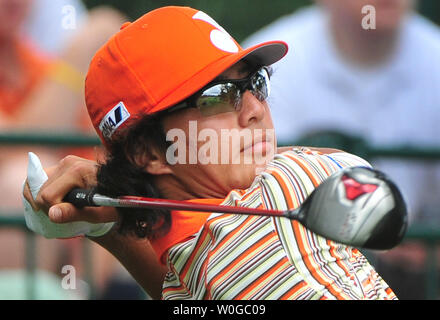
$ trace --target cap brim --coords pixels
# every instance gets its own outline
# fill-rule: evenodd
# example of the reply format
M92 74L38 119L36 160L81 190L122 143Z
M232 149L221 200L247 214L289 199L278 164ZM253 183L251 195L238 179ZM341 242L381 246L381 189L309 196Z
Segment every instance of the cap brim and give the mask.
M147 113L153 113L164 110L187 98L210 82L223 72L238 62L244 59L256 65L270 65L278 61L286 55L288 51L288 47L286 43L282 41L268 41L240 51L235 54L232 54L209 65L200 71L191 78L176 89L172 93L156 104L156 106Z

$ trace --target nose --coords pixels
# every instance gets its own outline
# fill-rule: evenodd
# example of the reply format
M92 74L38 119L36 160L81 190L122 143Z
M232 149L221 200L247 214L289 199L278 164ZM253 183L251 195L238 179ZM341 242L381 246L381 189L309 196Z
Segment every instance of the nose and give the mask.
M239 113L239 123L241 127L247 127L252 124L263 120L266 115L267 111L267 103L264 101L262 102L255 97L248 89L242 95L241 107Z

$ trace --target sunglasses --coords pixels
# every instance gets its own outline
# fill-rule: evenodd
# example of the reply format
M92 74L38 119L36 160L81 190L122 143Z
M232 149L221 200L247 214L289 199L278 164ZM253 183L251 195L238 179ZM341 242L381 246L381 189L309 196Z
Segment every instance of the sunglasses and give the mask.
M270 72L268 67L262 67L246 78L235 80L228 79L212 82L185 100L175 106L168 109L168 113L188 108L198 108L203 116L210 116L222 113L239 110L241 106L241 101L243 93L248 90L261 102L267 99L270 94Z

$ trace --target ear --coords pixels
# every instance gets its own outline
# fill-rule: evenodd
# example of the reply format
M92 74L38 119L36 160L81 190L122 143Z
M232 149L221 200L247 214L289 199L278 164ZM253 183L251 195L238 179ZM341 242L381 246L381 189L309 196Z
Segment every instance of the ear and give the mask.
M143 168L150 174L154 175L158 175L171 174L172 171L164 155L156 150L150 150L148 155L146 151L144 154L136 156L134 160L135 160L136 164Z

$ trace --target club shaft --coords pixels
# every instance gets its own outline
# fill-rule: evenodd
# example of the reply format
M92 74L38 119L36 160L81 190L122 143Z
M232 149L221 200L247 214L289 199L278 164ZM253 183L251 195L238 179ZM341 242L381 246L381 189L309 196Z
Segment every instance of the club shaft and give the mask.
M179 210L183 211L206 212L211 212L237 214L267 216L292 218L296 210L288 211L264 209L230 206L217 205L205 203L196 203L188 201L184 201L164 199L130 196L124 196L116 198L109 197L97 194L90 190L78 189L73 189L65 198L66 201L72 203L78 207L91 206L101 206L114 207L135 208L156 209Z

